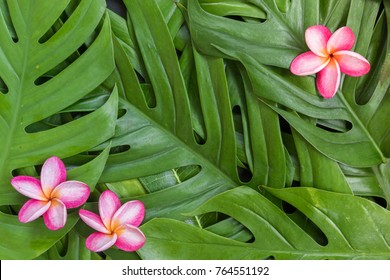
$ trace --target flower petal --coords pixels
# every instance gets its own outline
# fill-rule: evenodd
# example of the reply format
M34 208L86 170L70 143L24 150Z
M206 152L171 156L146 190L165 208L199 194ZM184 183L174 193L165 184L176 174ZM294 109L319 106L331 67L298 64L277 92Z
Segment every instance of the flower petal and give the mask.
M137 200L133 200L128 202L124 204L117 210L112 219L111 225L111 229L114 230L118 227L122 225L128 224L134 226L139 226L142 222L144 218L145 214L145 209L144 205L141 201Z
M52 157L48 159L47 159L44 164L41 171L41 183L43 191L47 197L50 197L52 190L58 185L66 180L66 169L62 161L57 157Z
M75 208L80 206L84 204L88 198L90 194L90 188L84 183L77 181L67 181L62 183L55 188L52 193L52 198L56 198L62 201L67 208Z
M107 229L111 229L111 222L112 218L115 213L119 208L121 204L119 199L115 193L109 190L105 190L101 195L99 199L99 210L100 216L104 225L105 225Z
M328 57L329 54L327 50L327 43L332 34L330 30L326 27L321 25L315 25L317 26L312 26L308 28L305 32L305 39L308 46L310 50L314 53L319 56L326 57Z
M95 232L88 237L86 241L86 247L90 250L96 252L103 251L109 248L113 245L114 245L117 240L117 236L115 233L111 235L110 234L106 234L99 232Z
M61 228L65 225L67 218L67 214L65 205L59 200L55 199L52 199L51 202L49 209L45 212L43 216L46 227L51 230L56 230Z
M340 82L340 75L341 77L340 69L336 60L335 59L331 59L331 60L327 66L321 71L320 71L317 75L316 81L317 87L321 95L326 98L330 98L334 96L338 89Z
M326 57L322 57L317 55L312 52L309 51L299 55L292 61L290 68L290 70L293 74L301 76L310 75L314 74L322 70L329 62L330 58Z
M145 244L146 240L146 238L142 231L136 227L129 225L124 225L119 228L115 231L118 237L117 240L115 244L119 249L129 252L135 251L139 249Z
M102 221L100 217L94 213L87 210L81 209L79 211L79 215L82 220L88 225L92 228L98 231L106 234L110 234L111 233L105 226Z
M340 51L333 54L334 57L337 61L340 67L341 72L351 76L361 76L367 74L370 70L370 64L364 57L359 54L355 52L349 51Z
M20 193L30 198L32 198L37 200L46 201L48 200L44 194L42 190L41 185L39 180L33 177L27 176L15 176L11 181L11 185Z
M36 219L46 212L49 208L51 206L51 202L49 201L42 201L33 199L29 199L23 206L20 210L18 216L20 222L25 223L30 222Z
M353 32L349 27L345 26L340 28L334 32L332 36L330 38L327 44L327 50L329 54L331 54L338 51L345 50L351 50L355 42L355 36Z

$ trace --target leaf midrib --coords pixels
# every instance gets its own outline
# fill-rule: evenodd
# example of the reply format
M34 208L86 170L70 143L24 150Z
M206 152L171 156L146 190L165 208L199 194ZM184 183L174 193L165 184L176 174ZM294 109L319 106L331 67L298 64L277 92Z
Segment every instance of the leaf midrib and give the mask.
M372 136L363 122L350 105L344 96L344 94L340 92L339 95L339 97L342 102L346 108L347 110L355 120L369 140L372 144L373 146L380 156L383 164L384 163L388 160L384 157L384 156L380 148L375 140Z

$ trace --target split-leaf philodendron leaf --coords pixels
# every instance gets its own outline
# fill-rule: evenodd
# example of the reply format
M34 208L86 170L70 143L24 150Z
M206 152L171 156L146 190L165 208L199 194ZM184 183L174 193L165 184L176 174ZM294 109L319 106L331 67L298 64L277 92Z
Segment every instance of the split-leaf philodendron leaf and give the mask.
M390 259L390 164L389 86L390 82L390 2L377 0L228 0L123 0L122 16L109 9L113 1L93 0L62 0L56 1L0 0L0 259ZM47 230L41 218L29 223L20 223L17 214L26 200L9 183L17 175L39 177L41 166L51 155L61 158L68 169L68 179L83 181L91 187L91 194L84 208L97 213L99 195L108 188L116 193L123 203L133 199L141 200L146 205L146 217L141 229L146 237L146 245L136 252L125 252L113 247L98 254L85 248L85 240L92 230L79 219L78 209L70 209L65 227L57 231ZM314 76L294 76L288 68L296 56L308 50L305 40L305 30L312 25L325 25L333 32L344 25L350 27L357 38L352 50L368 58L372 71L361 77L342 76L339 89L334 98L324 100L318 92Z

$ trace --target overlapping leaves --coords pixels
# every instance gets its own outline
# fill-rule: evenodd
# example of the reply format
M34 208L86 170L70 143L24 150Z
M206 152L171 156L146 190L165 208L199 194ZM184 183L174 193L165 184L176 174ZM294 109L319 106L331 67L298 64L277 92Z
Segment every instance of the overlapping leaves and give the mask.
M343 84L342 92L330 101L321 99L312 86L312 78L304 79L291 76L288 71L273 66L288 68L292 59L298 52L302 52L303 30L311 25L322 24L334 29L341 24L348 24L357 35L358 42L355 49L363 54L370 53L369 59L374 62L373 68L380 72L382 68L387 69L387 63L383 61L388 51L388 44L378 46L375 42L380 35L381 41L388 40L383 30L388 24L384 18L384 11L379 12L381 1L316 1L293 1L285 13L272 1L251 1L252 5L262 8L269 13L266 23L257 23L239 22L209 14L202 10L197 1L189 1L190 25L196 35L195 39L198 47L211 54L222 53L243 63L249 74L252 82L256 89L255 94L265 100L276 102L278 106L270 105L317 149L331 158L349 165L367 167L384 162L388 148L382 148L388 130L372 129L373 124L383 121L382 111L389 110L382 106L378 109L381 100L385 99L389 83L388 78L382 78L377 87L366 88L363 95L370 100L365 106L355 103L363 94L356 78L346 78ZM316 11L315 7L327 7L326 11ZM374 72L365 80L375 80ZM355 150L360 150L358 155L352 155ZM286 110L287 107L295 111ZM374 114L379 117L374 119ZM366 24L362 25L363 19ZM238 42L238 46L233 42Z
M126 0L127 20L104 9L104 1L61 1L55 5L40 1L34 5L21 1L1 1L2 60L8 62L0 66L0 112L1 128L0 179L1 227L9 237L17 226L18 233L0 254L2 258L109 259L256 259L389 258L389 213L375 202L385 205L390 197L390 173L386 158L389 154L387 117L388 113L389 62L388 57L389 4L385 1L341 0L292 1L256 0L206 0L192 1L150 0ZM81 247L90 230L71 215L66 229L40 237L43 230L38 222L21 226L14 215L23 200L11 190L8 182L13 173L36 175L35 168L53 154L63 157L68 165L76 167L69 172L70 176L86 180L93 189L99 181L85 208L94 209L100 191L109 188L125 200L137 197L147 206L147 223L142 227L148 242L137 254L111 249L100 255L90 253ZM369 58L373 71L364 78L344 78L342 89L333 100L323 100L316 94L313 77L293 77L287 69L294 56L304 50L304 30L312 24L324 24L333 30L347 23L357 34L356 50ZM49 9L54 9L44 21L41 16Z
M254 239L248 243L241 242L217 235L174 220L166 219L159 219L144 226L143 230L149 237L148 242L145 247L140 250L141 257L155 259L265 259L269 258L284 259L390 259L390 230L389 225L390 213L386 210L375 204L364 199L355 197L351 195L333 193L312 188L266 189L277 197L290 203L314 222L325 237L322 241L316 240L316 235L294 223L286 214L262 195L246 187L241 187L224 193L215 197L191 213L197 215L203 213L218 211L226 214L240 221L253 233Z
M6 213L1 213L0 221L2 232L0 239L1 249L0 258L34 258L49 248L74 226L77 219L75 215L71 216L65 228L57 232L47 232L40 222L29 225L21 224L12 213L18 210L9 206L21 204L23 198L10 187L11 176L19 173L37 175L32 166L42 164L44 160L53 155L65 158L85 151L110 138L114 132L117 107L117 95L114 93L103 106L84 116L74 119L70 113L61 115L61 111L87 95L102 83L112 71L113 66L110 23L101 1L90 1L86 0L70 7L69 1L34 1L11 1L3 2L0 16L1 56L0 75L4 89L0 96L0 201ZM100 176L105 159L97 160L87 174L82 175L93 188L97 181L93 176ZM83 49L86 42L90 45L87 49ZM27 250L25 244L31 244ZM53 122L53 118L61 121Z

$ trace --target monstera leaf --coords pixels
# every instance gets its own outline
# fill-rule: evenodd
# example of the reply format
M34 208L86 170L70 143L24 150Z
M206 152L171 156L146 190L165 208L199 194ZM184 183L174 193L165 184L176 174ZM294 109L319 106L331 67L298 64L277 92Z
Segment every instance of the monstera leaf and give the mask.
M0 133L0 257L6 259L374 259L389 259L389 211L390 200L389 127L386 120L389 112L389 5L388 1L342 0L227 0L147 0L125 0L126 18L105 9L105 1L81 0L42 1L0 1ZM68 177L87 182L93 191L84 208L96 211L100 193L107 189L114 191L123 203L134 198L143 201L146 207L145 224L140 227L147 237L146 245L137 252L124 252L114 247L98 254L90 252L83 246L92 229L79 220L75 211L70 211L67 224L63 229L53 232L45 228L41 220L22 225L15 216L25 199L10 186L12 176L25 174L36 177L44 160L53 155L61 157L69 168ZM343 77L340 89L334 98L325 100L317 94L313 77L295 77L288 69L293 57L306 50L304 35L306 27L322 23L333 31L344 25L351 26L357 38L354 50L367 57L371 64L371 73L359 78Z
M86 151L110 138L114 132L117 107L117 94L114 92L104 105L89 114L77 116L70 113L61 113L64 109L86 96L101 84L111 73L114 67L112 51L111 34L109 18L105 14L105 2L85 0L72 2L67 0L55 1L22 1L3 1L0 13L0 57L2 62L0 66L0 76L2 83L2 91L0 97L0 200L5 210L8 205L19 205L25 200L10 185L11 175L22 174L36 175L33 166L41 164L49 157L54 155L64 158ZM71 229L77 220L76 214L71 216L65 228L56 232L49 232L40 221L26 225L20 223L15 215L10 215L13 211L9 210L0 214L0 225L2 233L0 239L0 258L30 258L38 256L49 248L67 232ZM89 168L90 176L100 176L105 159L99 163L92 164L93 168ZM88 177L88 173L81 176Z
M253 234L254 238L249 242L241 242L217 235L207 230L193 227L184 223L169 219L155 219L144 225L142 229L149 237L148 242L140 251L141 258L154 259L264 259L268 258L277 259L390 259L389 237L390 231L389 225L390 213L381 207L364 199L345 194L339 194L310 188L268 189L272 194L294 206L316 224L324 237L321 241L314 234L300 226L262 195L247 187L240 187L217 196L212 199L194 211L191 215L217 211L223 213L236 219L248 228Z

